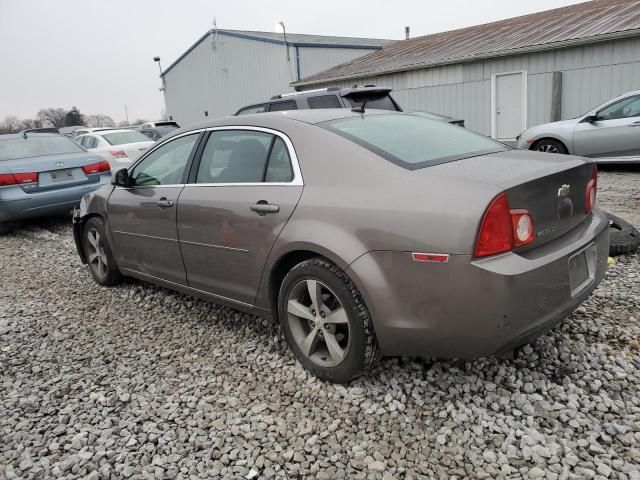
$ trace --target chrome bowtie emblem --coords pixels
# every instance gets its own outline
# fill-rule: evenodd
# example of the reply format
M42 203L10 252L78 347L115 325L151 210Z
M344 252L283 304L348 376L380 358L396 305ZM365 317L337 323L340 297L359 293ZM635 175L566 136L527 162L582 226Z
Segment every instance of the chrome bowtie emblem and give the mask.
M60 167L64 166L64 163L60 161L58 162L56 162L55 165L56 167Z
M570 185L566 184L563 184L558 190L558 197L566 197L569 195L570 191Z

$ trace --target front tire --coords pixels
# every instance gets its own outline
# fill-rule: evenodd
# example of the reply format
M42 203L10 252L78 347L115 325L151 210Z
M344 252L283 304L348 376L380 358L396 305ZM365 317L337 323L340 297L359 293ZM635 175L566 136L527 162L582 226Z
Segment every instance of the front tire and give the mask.
M368 370L379 359L379 349L369 312L360 293L349 277L338 267L322 258L314 258L300 263L291 269L284 279L280 288L278 303L278 317L286 339L295 356L305 368L320 379L338 383L346 383Z
M92 217L86 221L83 236L83 247L91 275L98 284L105 286L112 286L118 283L122 280L122 276L118 268L106 238L104 222L100 217Z
M563 154L568 154L568 150L565 145L561 142L553 139L541 139L535 143L531 149L532 150L546 153Z

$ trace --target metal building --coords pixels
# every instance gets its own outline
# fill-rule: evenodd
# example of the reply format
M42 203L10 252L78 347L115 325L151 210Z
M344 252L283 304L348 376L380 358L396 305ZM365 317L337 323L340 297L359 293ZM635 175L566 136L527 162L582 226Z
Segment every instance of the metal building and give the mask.
M302 78L379 49L393 41L379 39L321 36L286 33L286 42L283 34L264 32L212 29L199 39L162 73L165 101L168 114L182 125L197 122L209 117L215 117L233 114L241 107L268 99L276 94L292 91L291 83Z
M611 98L632 90L640 90L640 0L597 0L561 8L477 26L419 37L394 43L380 50L303 79L292 84L300 90L330 86L346 87L358 83L393 88L393 96L405 110L425 110L465 119L466 127L500 139L511 140L528 127L547 122L575 117Z

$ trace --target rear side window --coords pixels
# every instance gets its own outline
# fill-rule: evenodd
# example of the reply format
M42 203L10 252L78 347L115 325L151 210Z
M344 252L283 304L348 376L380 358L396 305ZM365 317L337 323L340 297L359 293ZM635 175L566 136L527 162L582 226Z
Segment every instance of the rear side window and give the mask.
M451 161L508 150L507 146L486 137L444 122L407 114L383 114L381 115L366 115L324 122L320 125L364 147L399 166L412 170Z
M353 94L346 97L353 108L361 107L366 99L365 109L379 109L383 110L398 111L391 98L386 92L382 94Z
M285 143L281 138L269 133L245 130L226 130L211 132L201 158L195 183L251 183L272 182L288 182L294 179L288 151Z
M246 107L238 111L236 115L241 115L258 113L262 113L266 111L266 106L267 105L264 104L260 105L256 105L248 107Z
M308 97L307 100L310 109L335 108L342 108L339 98L335 95L323 95L319 96Z
M289 100L291 101L287 101L275 103L270 104L269 111L278 111L293 110L297 110L297 106L295 101L293 100Z

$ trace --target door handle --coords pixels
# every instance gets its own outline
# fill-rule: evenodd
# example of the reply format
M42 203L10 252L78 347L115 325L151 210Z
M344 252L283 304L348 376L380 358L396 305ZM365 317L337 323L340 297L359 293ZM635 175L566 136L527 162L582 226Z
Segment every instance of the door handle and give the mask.
M631 127L640 127L640 121L635 121L637 122L634 122L628 125Z
M264 200L260 200L255 204L250 206L250 210L251 210L262 216L271 213L275 213L279 212L279 206L271 204Z
M174 203L173 201L166 199L166 197L162 197L159 201L156 202L157 206L161 208L166 208L173 207Z

